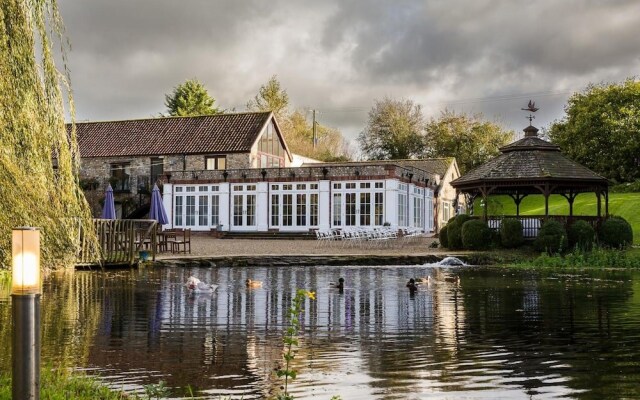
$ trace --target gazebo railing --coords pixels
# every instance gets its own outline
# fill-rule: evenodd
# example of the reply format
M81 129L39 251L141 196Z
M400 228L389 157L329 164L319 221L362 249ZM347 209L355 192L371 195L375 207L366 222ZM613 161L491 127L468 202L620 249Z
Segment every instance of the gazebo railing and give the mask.
M598 229L601 217L593 216L577 216L555 215L543 216L545 215L522 215L518 216L489 216L487 222L490 228L495 231L499 231L503 219L515 219L520 221L523 226L523 234L524 238L532 239L538 236L538 232L544 221L549 219L560 222L565 228L569 227L571 223L578 220L582 220L587 222L596 230Z

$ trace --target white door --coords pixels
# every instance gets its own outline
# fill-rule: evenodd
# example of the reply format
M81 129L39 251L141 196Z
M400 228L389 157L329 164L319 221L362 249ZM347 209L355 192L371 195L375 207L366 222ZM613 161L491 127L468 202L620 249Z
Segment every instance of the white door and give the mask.
M232 208L231 229L235 231L256 231L256 194L233 194L232 201Z

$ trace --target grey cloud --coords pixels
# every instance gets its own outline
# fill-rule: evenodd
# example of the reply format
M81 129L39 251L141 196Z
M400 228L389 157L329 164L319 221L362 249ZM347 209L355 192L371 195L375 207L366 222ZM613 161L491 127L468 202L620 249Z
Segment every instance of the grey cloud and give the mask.
M73 47L69 58L78 114L80 119L106 119L144 117L164 112L164 95L184 79L195 77L204 83L221 107L241 109L271 75L277 74L295 107L319 108L321 122L343 130L352 139L363 127L373 100L387 96L413 99L425 105L425 111L433 115L445 107L500 118L511 128L521 130L524 121L517 110L526 99L515 97L493 101L491 97L541 92L553 94L541 96L541 126L561 116L566 92L584 87L589 82L620 80L637 73L640 62L638 48L640 3L632 0L568 0L508 1L486 0L382 0L270 1L201 0L179 1L157 0L65 0L60 6Z

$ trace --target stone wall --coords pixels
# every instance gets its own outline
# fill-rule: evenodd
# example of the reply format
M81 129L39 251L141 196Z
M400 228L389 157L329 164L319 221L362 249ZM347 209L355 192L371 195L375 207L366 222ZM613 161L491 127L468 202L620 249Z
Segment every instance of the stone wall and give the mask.
M229 154L226 154L226 169L236 169L251 168L250 154L246 153L233 153ZM176 171L184 169L189 171L198 170L206 170L205 160L208 155L202 154L196 155L186 155L186 168L174 168L170 171ZM216 155L209 155L212 156L221 156L224 154L218 154Z
M337 181L342 180L367 180L396 178L402 182L410 182L422 187L426 186L426 180L433 178L419 169L401 168L389 164L371 165L354 165L324 166L320 163L318 166L308 167L276 168L258 168L215 170L199 170L173 171L167 174L170 183L189 183L193 182L204 183L229 182L292 181L327 180Z

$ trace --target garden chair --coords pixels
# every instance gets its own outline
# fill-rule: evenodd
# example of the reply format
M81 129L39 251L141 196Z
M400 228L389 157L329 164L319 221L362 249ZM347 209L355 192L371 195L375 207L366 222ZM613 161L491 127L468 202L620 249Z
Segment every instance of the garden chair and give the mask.
M187 248L190 255L191 253L191 248L190 244L191 234L191 229L184 229L175 232L175 238L169 241L172 247L172 253L180 252L187 253ZM182 245L182 251L179 249Z

